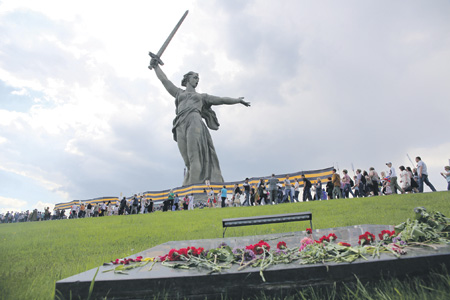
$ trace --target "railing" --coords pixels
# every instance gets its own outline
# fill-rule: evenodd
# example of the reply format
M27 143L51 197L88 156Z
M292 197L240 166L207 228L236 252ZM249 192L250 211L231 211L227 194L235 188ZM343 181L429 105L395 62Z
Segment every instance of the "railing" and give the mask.
M258 225L274 223L278 223L300 221L305 221L309 220L312 230L312 212L301 212L299 213L294 213L274 215L270 215L251 217L246 217L226 219L222 219L222 224L224 229L223 234L224 238L226 230L229 227L247 226L254 225Z

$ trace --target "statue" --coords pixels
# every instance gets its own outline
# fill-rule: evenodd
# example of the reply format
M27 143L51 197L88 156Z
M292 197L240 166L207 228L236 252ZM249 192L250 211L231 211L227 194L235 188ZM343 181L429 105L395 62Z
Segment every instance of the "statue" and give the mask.
M170 95L175 98L176 116L173 122L173 126L172 130L174 139L177 143L187 169L183 183L183 186L197 183L203 183L207 180L211 182L224 182L221 172L217 155L208 128L218 131L219 125L215 112L210 108L214 105L224 105L242 104L248 107L250 103L243 100L244 97L233 98L225 97L219 97L206 94L197 93L195 89L199 82L199 74L191 71L184 75L181 85L187 88L184 90L174 85L167 77L159 66L163 64L160 58L166 47L188 13L187 10L157 54L150 53L151 59L149 69L154 69L156 75ZM206 120L206 126L202 119L202 118Z

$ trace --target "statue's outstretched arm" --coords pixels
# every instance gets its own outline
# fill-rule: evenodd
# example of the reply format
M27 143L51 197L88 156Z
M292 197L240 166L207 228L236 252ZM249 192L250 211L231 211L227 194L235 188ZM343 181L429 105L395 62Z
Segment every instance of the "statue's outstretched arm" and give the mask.
M227 105L240 104L244 105L248 107L250 106L250 102L243 101L244 97L233 98L227 97L220 97L208 95L208 99L210 104L213 105L223 105L223 104Z
M158 78L162 83L166 90L175 98L178 91L178 88L169 80L158 64L153 64L152 66Z

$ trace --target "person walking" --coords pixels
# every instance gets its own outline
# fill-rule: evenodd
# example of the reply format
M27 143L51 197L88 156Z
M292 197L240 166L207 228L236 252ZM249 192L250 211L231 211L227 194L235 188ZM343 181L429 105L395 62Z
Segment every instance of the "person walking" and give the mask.
M241 202L240 198L242 193L240 188L238 184L235 184L234 188L233 203L233 207L236 207L241 206Z
M342 198L341 189L341 182L340 177L335 168L331 171L333 172L332 178L331 180L333 184L332 199Z
M440 173L447 181L448 184L447 189L449 192L450 190L450 166L445 166L444 169L445 171Z
M298 195L299 197L300 191L300 184L298 178L295 178L294 185L294 198L295 202L299 202Z
M344 190L343 197L345 198L349 198L349 194L352 194L352 197L355 198L355 196L353 192L352 193L351 179L349 175L348 176L348 172L345 168L343 171L344 176L343 174L342 181L344 186Z
M210 190L208 194L208 198L207 203L209 208L216 207L215 204L216 203L215 194L213 188L210 188Z
M173 207L172 208L173 211L177 211L179 208L179 204L180 200L178 194L175 194Z
M138 214L139 199L136 194L133 197L132 201L132 205L131 214Z
M285 189L285 193L284 197L283 202L288 202L288 199L290 199L290 202L293 203L294 201L294 199L291 187L292 187L290 180L288 175L286 175L284 181L283 181Z
M370 167L369 170L369 177L372 183L371 188L372 186L372 191L374 196L378 196L379 194L379 188L380 178L378 174L375 170L374 167Z
M194 195L192 192L191 194L188 198L188 210L194 210Z
M221 190L221 206L222 208L226 207L227 191L225 184Z
M266 205L268 204L272 204L271 201L268 201L267 196L267 192L265 183L264 179L260 179L260 182L258 188L258 193L260 198L259 203L260 204L262 204L262 200L264 200L264 204Z
M249 206L250 200L250 189L249 178L246 178L243 184L244 191L245 197L245 199L242 205L243 206Z
M322 182L320 178L317 178L317 182L315 183L315 187L316 193L314 199L317 200L321 200L322 198Z
M303 190L303 202L307 201L305 200L311 201L312 199L311 190L312 184L310 180L306 178L304 174L301 174L304 185Z
M328 177L328 182L326 184L326 191L328 198L326 199L332 199L333 195L333 191L334 187L332 180L332 177Z
M390 179L390 184L391 190L393 194L397 194L397 190L401 190L400 191L403 195L404 191L399 185L397 182L397 175L395 169L392 164L392 162L387 162L386 164L390 169L388 175Z
M402 188L405 193L408 192L412 192L413 189L411 183L411 176L403 165L399 167L400 172L399 177L400 175L400 181Z
M424 183L427 184L430 189L434 192L437 191L428 179L427 165L423 162L419 156L418 155L415 159L417 163L417 170L419 181L419 192L422 193L423 193L423 185Z
M275 176L275 174L272 174L268 181L269 186L270 198L270 202L276 204L278 204L278 185L279 181Z

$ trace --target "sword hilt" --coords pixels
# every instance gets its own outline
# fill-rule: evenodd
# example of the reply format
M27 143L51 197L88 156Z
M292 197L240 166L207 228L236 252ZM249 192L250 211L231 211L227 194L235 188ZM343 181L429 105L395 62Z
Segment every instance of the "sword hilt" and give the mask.
M159 65L164 65L163 61L162 61L158 55L151 52L149 52L149 56L153 59L156 60ZM153 66L151 64L147 67L151 70L152 70Z

